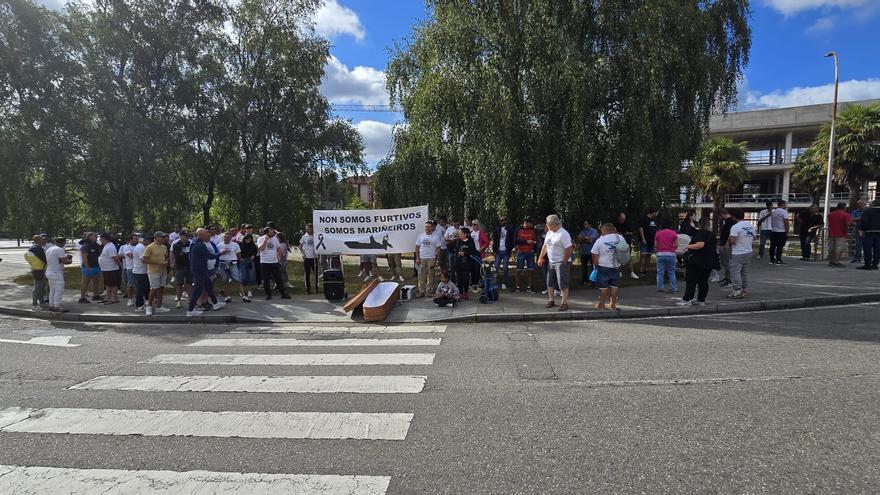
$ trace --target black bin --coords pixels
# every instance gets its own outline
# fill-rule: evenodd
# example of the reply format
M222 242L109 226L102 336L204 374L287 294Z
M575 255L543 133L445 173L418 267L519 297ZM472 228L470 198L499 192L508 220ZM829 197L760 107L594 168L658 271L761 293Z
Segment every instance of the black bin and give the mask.
M329 301L341 301L345 299L345 284L342 270L336 269L323 270L323 285L325 298Z

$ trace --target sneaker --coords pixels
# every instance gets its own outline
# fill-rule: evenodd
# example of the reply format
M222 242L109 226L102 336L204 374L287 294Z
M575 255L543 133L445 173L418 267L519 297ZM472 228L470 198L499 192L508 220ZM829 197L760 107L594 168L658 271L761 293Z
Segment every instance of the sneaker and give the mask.
M221 309L226 306L226 303L224 302L217 302L217 303L212 305L212 309L214 310L218 310Z
M662 288L658 288L657 287L656 292L661 293L666 292L666 289Z
M252 295L252 291L250 290L247 291L247 296L249 299L253 297Z
M677 293L677 289L668 288L665 292L671 294Z
M728 288L732 287L732 283L728 281L724 281L726 282L722 282L720 285L721 288Z
M186 316L189 317L193 317L202 316L203 312L197 309L194 309L194 310L186 312Z
M226 296L224 300L225 304L226 302L227 304L232 302L232 298L228 296Z
M720 276L717 272L713 272L713 273L710 279L710 282L718 282L721 280ZM771 260L771 264L773 263Z
M735 291L728 295L727 297L733 299L739 299L745 297L746 293L742 290L735 290Z
M856 268L856 269L861 270L872 270L873 268L869 266L865 265L864 265Z
M514 293L518 293L522 292L522 289L519 287L514 287L512 291Z
M242 298L242 302L245 303L250 303L251 301L251 299L249 297L245 296L243 297Z
M293 284L289 282L288 282L286 286L288 287L286 288L295 288Z
M206 310L210 311L212 308L213 307L211 303L205 302L205 303L201 305L201 309L204 311Z
M145 306L145 315L149 317L149 316L153 316L154 312L152 307L150 306Z
M501 287L502 290L506 290L507 289L507 285L506 284L502 284Z
M683 299L676 302L677 307L678 306L691 306L695 300L691 301L692 300L685 300Z
M87 298L81 297L78 301L79 304L89 304L90 302L91 301Z
M535 294L536 292L533 288L529 287L525 290L526 293L531 294Z
M134 311L137 312L143 312L145 311L145 307L143 306L139 306L141 307L136 307Z
M181 297L177 296L175 298L175 302L179 302L181 301Z
M399 283L400 282L405 282L405 278L401 275L402 276L398 276Z
M384 277L380 276L378 278L379 282L383 282L385 281Z
M640 278L633 270L630 275L632 279L638 279Z
M179 300L178 300L175 305L176 309L181 309L182 307L182 302Z
M155 314L156 313L167 313L171 311L169 308L166 308L161 306L154 309Z
M372 277L373 276L369 275L365 277L364 277L363 281L366 282L370 281Z
M135 304L133 299L129 298L127 301L126 305L127 307L131 307Z
M280 297L282 299L290 299L290 295L286 293L282 293Z
M104 297L100 295L94 295L91 299L91 301L95 302L99 302L104 300Z
M546 290L541 291L542 296L543 295L546 295L548 292L548 290L544 289Z

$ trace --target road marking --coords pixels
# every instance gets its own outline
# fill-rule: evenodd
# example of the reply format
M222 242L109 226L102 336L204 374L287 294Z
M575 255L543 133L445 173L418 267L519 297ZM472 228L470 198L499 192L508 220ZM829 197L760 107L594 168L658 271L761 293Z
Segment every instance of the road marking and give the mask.
M291 494L308 495L378 495L386 493L391 477L377 476L304 475L194 471L181 472L152 470L80 469L0 465L0 493L23 495L68 494L91 495L122 495L167 494L211 495L223 493L255 493L271 495Z
M170 436L313 439L404 440L414 414L404 413L283 412L271 412L148 410L95 409L79 408L46 408L40 409L10 408L0 412L0 416L18 420L0 427L1 432L75 434Z
M47 336L43 337L34 337L27 341L23 341L7 339L0 339L0 343L6 343L25 344L58 347L79 347L81 344L70 344L71 336Z
M236 338L234 339L207 339L188 344L191 347L277 347L296 346L307 347L330 346L362 346L366 347L387 346L435 346L441 344L442 338L400 338L378 339L338 339L322 340L312 339L308 340L288 338L284 339L268 338Z
M395 354L244 354L164 354L158 355L140 364L175 364L198 365L266 365L291 366L338 366L361 365L432 365L435 354L431 353L399 353Z
M284 326L269 326L237 327L235 332L229 333L304 334L312 335L369 334L419 333L445 333L446 329L445 325L429 326L407 326L403 325L399 326L328 326L306 325L286 325Z
M166 392L237 392L260 393L353 393L376 394L413 394L421 392L426 382L426 376L100 376L68 388L74 390L104 390Z

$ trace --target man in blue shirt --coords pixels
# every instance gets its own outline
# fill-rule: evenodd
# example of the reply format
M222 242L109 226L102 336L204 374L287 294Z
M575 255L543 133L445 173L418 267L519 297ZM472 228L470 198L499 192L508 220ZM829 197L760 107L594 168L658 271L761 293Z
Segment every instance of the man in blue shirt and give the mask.
M851 263L862 263L863 245L863 240L859 230L859 225L867 203L863 200L859 200L856 209L852 210L851 215L853 221L852 224L852 233L854 241L853 246Z
M583 225L583 229L579 234L577 239L580 247L580 260L582 268L582 279L581 284L586 285L589 281L589 277L592 270L592 256L591 252L594 243L599 236L598 231L592 227L589 221L584 221Z
M195 308L198 300L203 293L207 293L213 305L215 311L225 306L224 302L218 302L213 287L213 279L208 263L216 258L216 251L210 243L210 233L207 229L201 228L196 231L196 240L190 250L190 270L193 281L193 291L189 302L189 306L186 317L202 316L203 312Z

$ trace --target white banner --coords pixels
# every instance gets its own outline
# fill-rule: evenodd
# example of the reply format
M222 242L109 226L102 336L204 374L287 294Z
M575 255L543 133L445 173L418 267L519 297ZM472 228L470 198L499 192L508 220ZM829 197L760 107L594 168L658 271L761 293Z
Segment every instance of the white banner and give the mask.
M428 205L415 207L394 209L368 210L313 210L313 224L315 236L315 247L317 254L328 254L339 253L353 255L403 253L414 252L418 235L424 231L424 225L428 219Z

